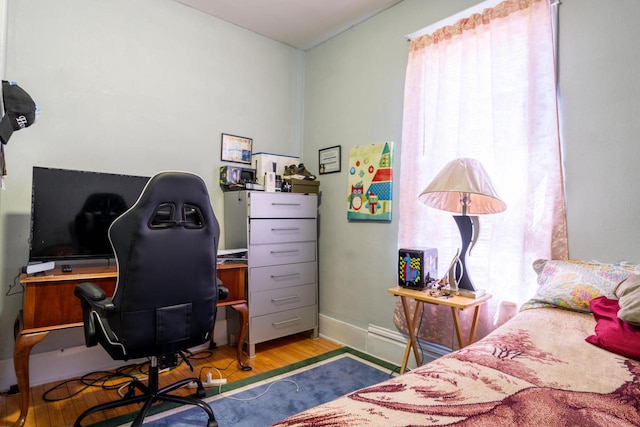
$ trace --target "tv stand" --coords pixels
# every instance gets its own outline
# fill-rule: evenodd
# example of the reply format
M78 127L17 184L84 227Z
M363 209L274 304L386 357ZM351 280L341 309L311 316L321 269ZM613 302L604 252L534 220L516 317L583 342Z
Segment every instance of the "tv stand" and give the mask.
M20 283L24 285L24 298L23 307L14 324L14 337L16 341L14 351L14 367L20 393L20 415L13 425L21 427L25 424L29 407L29 359L32 348L46 338L51 331L83 326L80 301L74 296L74 289L77 284L84 282L94 282L103 289L107 295L112 295L115 289L117 274L116 266L89 266L75 265L72 272L65 272L59 267L38 276L24 274L20 275ZM248 310L246 296L246 264L224 264L217 266L217 275L229 290L229 297L218 303L217 307L229 306L240 314L242 323L237 345L237 360L242 370L251 369L242 359L242 348L248 327Z

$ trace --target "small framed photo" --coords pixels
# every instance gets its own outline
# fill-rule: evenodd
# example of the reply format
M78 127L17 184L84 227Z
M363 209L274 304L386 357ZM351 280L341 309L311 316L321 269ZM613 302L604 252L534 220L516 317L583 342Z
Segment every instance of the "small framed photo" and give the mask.
M324 174L340 172L341 170L341 146L336 146L332 147L326 148L319 150L319 174Z
M221 160L224 161L240 163L251 164L252 150L252 138L250 138L227 134L223 133L221 143Z

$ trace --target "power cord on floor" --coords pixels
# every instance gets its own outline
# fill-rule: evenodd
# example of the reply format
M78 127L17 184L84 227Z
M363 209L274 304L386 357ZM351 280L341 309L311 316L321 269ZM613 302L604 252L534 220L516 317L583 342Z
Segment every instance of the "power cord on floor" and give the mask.
M67 380L60 383L45 391L42 397L44 401L51 402L55 402L69 399L81 393L85 390L92 387L97 387L106 390L116 390L120 397L123 397L121 390L128 386L133 380L142 381L148 379L148 369L149 361L137 364L132 364L120 367L112 371L97 371L86 374L80 377ZM62 397L54 398L48 396L55 391L75 382L79 382L82 386L76 391ZM162 369L160 373L166 372L176 368L179 364L174 367Z
M416 333L416 341L417 341L420 353L420 359L424 364L424 350L422 346L422 342L419 337L419 332L421 328L423 320L424 320L425 311L424 304L421 311L421 314L420 319Z
M128 384L138 377L124 370L130 370L131 372L141 365L128 365L113 371L98 371L87 374L81 377L64 381L45 391L42 397L44 401L51 402L55 402L65 400L74 397L90 387L98 387L107 390L117 389L124 384ZM62 397L56 398L49 397L50 394L74 382L79 382L82 386L76 391L68 395ZM116 381L123 378L126 381L107 385L106 382Z
M299 385L295 381L287 379L281 379L273 382L269 384L267 388L261 393L256 396L249 398L238 398L231 396L224 395L221 390L222 386L219 387L219 393L223 398L238 401L250 401L255 400L259 398L268 393L272 386L278 383L283 382L290 382L296 386L296 392L300 391Z
M392 370L391 370L389 374L389 378L392 378L398 375L400 375L400 372L401 366L397 366ZM407 368L406 372L407 371L408 372L411 370Z
M232 364L236 362L236 360L231 360L225 367L207 366L203 366L200 370L200 375L204 369L213 369L219 372L222 371L224 371L229 368Z
M209 387L222 385L227 383L227 379L223 376L222 372L228 369L235 361L233 360L223 367L219 367L207 365L201 367L198 374L198 378L204 387ZM185 386L189 388L196 388L197 386L196 382L193 381L185 385ZM213 378L212 371L216 371L217 374L217 378ZM238 371L237 369L236 371L231 373L229 376ZM203 372L207 371L205 375L203 377Z
M189 360L205 360L213 356L213 352L209 350L203 350L196 353L194 353L187 351L188 356Z
M270 383L266 390L254 397L248 398L237 398L224 394L222 389L226 382L226 378L224 378L221 371L228 369L230 365L237 361L231 360L225 367L207 366L201 366L198 377L202 382L202 375L205 370L209 370L206 377L206 385L203 381L203 385L210 386L215 382L218 387L217 394L227 399L239 401L249 401L257 399L268 393L273 385L279 382L288 382L293 383L296 387L296 393L300 390L299 386L295 381L288 379L281 379ZM218 375L218 380L212 379L211 370L215 370Z
M80 377L67 380L60 383L45 391L42 397L44 401L51 402L56 402L72 398L87 389L93 387L101 388L104 390L116 390L120 397L123 397L122 391L134 380L143 381L148 378L148 366L151 361L148 360L139 364L132 364L121 367L111 371L97 371L86 374ZM67 385L78 382L82 385L78 390L62 397L55 398L49 397L52 393L67 386ZM188 359L193 360L205 360L213 355L212 351L205 350L197 353L186 351ZM202 378L202 373L204 369L215 369L218 373L221 380L223 378L221 372L229 368L236 361L232 359L225 367L221 368L213 366L205 366L200 369L199 378ZM160 370L159 373L163 373L175 369L184 362L180 360L177 365ZM112 384L107 384L110 382L116 382ZM124 381L117 381L120 379Z

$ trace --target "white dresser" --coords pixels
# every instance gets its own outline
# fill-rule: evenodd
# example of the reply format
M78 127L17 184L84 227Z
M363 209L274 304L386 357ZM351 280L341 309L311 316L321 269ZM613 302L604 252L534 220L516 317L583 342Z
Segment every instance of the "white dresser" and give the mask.
M302 331L311 331L315 338L318 334L317 243L317 194L273 193L254 191L224 192L224 228L226 248L248 248L248 284L249 328L247 339L249 357L255 357L255 344Z

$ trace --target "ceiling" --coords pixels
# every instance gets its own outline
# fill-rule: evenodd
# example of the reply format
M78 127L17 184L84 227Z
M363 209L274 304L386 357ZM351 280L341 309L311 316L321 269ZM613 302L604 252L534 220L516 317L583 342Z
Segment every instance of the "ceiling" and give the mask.
M307 50L314 47L403 0L175 0L198 10L272 39L302 50Z

